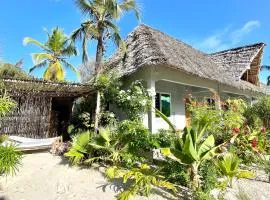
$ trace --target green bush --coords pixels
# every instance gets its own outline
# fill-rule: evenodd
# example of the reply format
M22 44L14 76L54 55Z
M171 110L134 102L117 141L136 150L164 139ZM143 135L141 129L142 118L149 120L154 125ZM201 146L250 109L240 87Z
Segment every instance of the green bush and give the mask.
M18 168L21 163L22 155L22 154L17 148L17 147L12 144L4 145L2 145L3 142L9 138L5 135L0 135L0 175L5 175L10 174L14 175L17 170L18 172ZM0 98L0 118L3 117L9 113L16 105L15 101L14 101L6 95L5 91Z
M254 104L253 104L252 108L252 112L261 120L262 120L264 127L268 128L266 129L270 128L270 97L268 96L263 96Z
M3 146L2 147L0 143L0 175L7 175L9 174L14 175L18 170L18 168L21 164L22 154L17 148L17 147L11 144Z
M162 129L157 132L158 133L152 134L151 133L152 143L154 148L161 148L172 147L174 142L177 137L177 133L174 132L170 130L164 130Z
M121 80L116 74L113 73L109 74L101 74L97 77L95 82L95 86L101 93L103 108L109 104L113 104L118 108L125 114L127 118L133 120L137 120L141 119L141 115L146 112L151 104L150 96L144 87L141 81L135 81L130 84L127 88L123 89Z
M140 151L143 153L143 152L147 151L147 152L151 150L153 145L151 143L150 137L151 133L142 123L141 121L137 120L132 121L130 120L125 120L121 122L120 122L117 128L118 137L120 141L126 145L128 145L129 151L133 153L136 153Z
M207 193L210 192L210 191L218 186L217 182L218 172L215 165L214 165L212 161L209 161L202 163L201 167L200 165L199 173L201 177L202 182L201 186L202 186L201 190Z
M166 177L168 181L177 185L188 186L190 179L188 174L184 165L170 159L167 160L159 164L159 166L161 169L161 174L165 177Z

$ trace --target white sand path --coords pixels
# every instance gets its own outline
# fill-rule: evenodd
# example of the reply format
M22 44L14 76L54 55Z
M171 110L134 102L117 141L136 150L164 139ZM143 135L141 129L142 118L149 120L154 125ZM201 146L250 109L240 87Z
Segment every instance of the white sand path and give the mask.
M104 177L102 173L103 169L96 170L91 168L83 169L76 167L70 167L67 163L63 161L61 157L51 155L50 153L38 153L25 155L22 162L23 164L16 176L0 177L0 185L2 192L0 189L0 200L4 198L10 200L106 200L115 199L116 192L119 187L111 184ZM165 199L163 197L155 194L156 195L151 195L150 199L155 200ZM148 199L144 197L138 197L135 199Z

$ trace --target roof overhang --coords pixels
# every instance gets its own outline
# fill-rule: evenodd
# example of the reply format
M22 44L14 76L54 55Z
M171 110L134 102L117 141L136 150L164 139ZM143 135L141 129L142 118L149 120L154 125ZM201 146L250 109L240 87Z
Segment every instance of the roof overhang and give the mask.
M93 87L89 85L76 83L58 82L47 81L38 79L29 80L11 79L2 79L4 86L5 89L13 95L28 94L35 94L54 97L76 97L83 96L89 94L93 91Z

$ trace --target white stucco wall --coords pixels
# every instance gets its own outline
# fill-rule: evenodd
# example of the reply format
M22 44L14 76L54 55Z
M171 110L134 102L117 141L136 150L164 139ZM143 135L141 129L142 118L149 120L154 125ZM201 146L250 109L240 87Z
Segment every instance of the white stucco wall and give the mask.
M152 67L148 66L138 70L137 72L124 79L124 84L129 85L132 81L139 80L143 80L145 84L148 89L153 89L157 92L171 93L171 113L170 120L175 124L178 129L183 129L185 126L185 106L183 100L184 96L191 90L193 97L211 97L211 92L209 92L209 88L215 91L221 95L221 97L226 98L230 96L229 94L238 95L242 95L247 97L251 97L256 96L256 94L248 91L242 91L238 89L218 84L217 82L206 79L201 78L187 74L178 70L162 66L158 66ZM152 109L152 112L149 112L144 115L143 118L144 125L148 127L152 132L156 132L159 129L167 129L168 125L160 118L156 117ZM153 96L153 104L155 102Z

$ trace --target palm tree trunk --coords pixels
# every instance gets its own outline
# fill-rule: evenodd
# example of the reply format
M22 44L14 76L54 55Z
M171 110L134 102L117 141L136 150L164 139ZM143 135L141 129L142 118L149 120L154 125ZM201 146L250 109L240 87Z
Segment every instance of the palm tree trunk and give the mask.
M99 72L100 72L101 68L103 53L103 42L102 37L99 37L97 46L96 57L95 68L96 76L98 76ZM96 104L95 114L94 123L94 133L97 133L98 128L99 124L99 120L100 110L101 104L100 91L97 91Z

